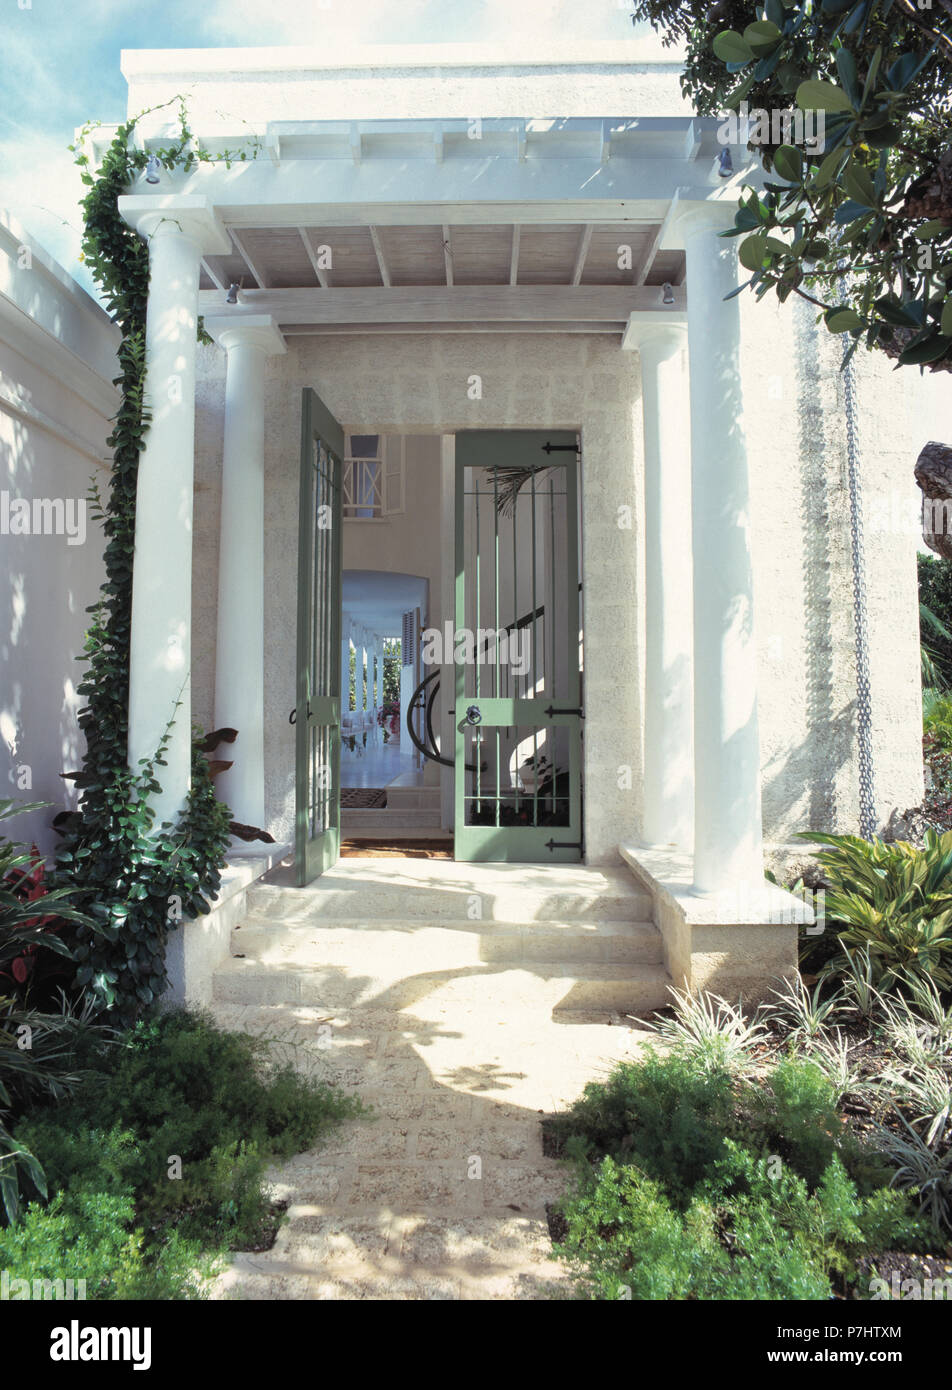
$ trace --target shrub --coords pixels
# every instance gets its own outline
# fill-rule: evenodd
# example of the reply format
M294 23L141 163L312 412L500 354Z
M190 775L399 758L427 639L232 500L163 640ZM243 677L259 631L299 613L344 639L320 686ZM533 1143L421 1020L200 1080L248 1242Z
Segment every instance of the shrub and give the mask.
M886 843L876 838L868 841L855 836L806 832L801 837L825 846L817 856L827 883L826 909L844 952L867 951L875 978L872 983L879 992L928 979L944 990L952 986L952 831L940 834L927 829L922 850L904 842ZM835 976L844 973L842 954L833 956L824 967L824 975Z
M204 1253L200 1246L175 1230L166 1234L159 1245L147 1249L142 1231L135 1228L136 1209L132 1184L124 1177L133 1142L132 1136L117 1130L81 1133L49 1127L37 1130L32 1142L43 1146L44 1160L51 1178L62 1185L48 1205L30 1203L17 1223L0 1231L0 1264L12 1279L67 1281L85 1280L87 1299L176 1299L202 1297L204 1281L214 1272L214 1258Z
M564 1149L571 1138L577 1139L573 1148L598 1158L607 1155L625 1162L635 1162L649 1176L664 1182L673 1202L686 1204L692 1191L723 1155L732 1102L731 1077L725 1070L702 1070L695 1061L675 1055L664 1059L650 1052L641 1063L622 1063L605 1082L590 1083L572 1110L551 1122L548 1130L557 1147Z
M92 1054L85 1086L55 1109L35 1108L17 1130L18 1139L42 1160L50 1189L66 1199L64 1208L46 1208L63 1221L47 1228L36 1213L30 1219L68 1247L70 1203L77 1192L127 1195L132 1205L122 1219L126 1235L141 1237L140 1256L130 1257L136 1280L164 1276L161 1252L174 1232L187 1249L255 1246L268 1233L274 1222L264 1172L269 1156L286 1156L306 1148L341 1119L361 1112L360 1103L275 1057L268 1041L221 1030L204 1014L183 1010L165 1013L135 1026L115 1045Z
M579 1102L550 1125L550 1133L574 1162L574 1184L562 1205L567 1231L557 1250L576 1266L585 1293L597 1299L826 1299L851 1278L858 1256L887 1249L918 1249L928 1240L928 1226L917 1217L909 1194L888 1188L889 1175L875 1156L847 1139L835 1108L836 1090L815 1064L791 1057L779 1063L763 1085L700 1065L697 1058L648 1054L642 1063L621 1065L604 1083L590 1083Z
M922 612L922 607L939 622L942 628L952 631L952 564L947 559L932 555L919 554L918 559L918 568L921 638L931 649L933 660L945 682L952 685L952 642Z
M835 1088L816 1063L798 1058L784 1058L771 1072L764 1086L753 1090L759 1132L767 1148L778 1154L813 1186L819 1183L835 1154L838 1140L842 1139L842 1123L837 1113Z

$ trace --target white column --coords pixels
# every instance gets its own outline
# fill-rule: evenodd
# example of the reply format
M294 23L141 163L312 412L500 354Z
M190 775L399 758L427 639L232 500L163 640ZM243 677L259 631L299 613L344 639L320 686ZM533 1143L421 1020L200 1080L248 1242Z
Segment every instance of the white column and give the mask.
M757 703L757 664L754 638L748 463L743 417L738 299L724 299L737 285L736 241L720 239L716 233L733 223L733 208L701 204L682 213L677 231L685 238L691 408L694 599L695 887L706 892L746 883L763 886L761 790Z
M684 315L647 312L631 315L622 347L639 350L641 360L644 451L646 613L644 807L642 835L645 843L691 850L694 829L693 752L692 609L690 420L686 359L687 337Z
M364 687L365 633L361 627L355 641L356 653L356 664L355 681L357 714L361 725L364 717Z
M350 646L350 625L346 620L343 624L343 633L341 645L341 713L342 718L350 713L349 698L349 668Z
M205 329L227 354L219 552L215 710L215 727L234 727L239 738L229 751L234 766L219 775L216 789L240 823L264 826L264 417L265 357L286 351L283 338L270 316L249 315L232 318L223 316L205 320Z
M142 759L153 759L168 729L169 737L162 766L155 768L161 790L154 795L155 825L174 820L183 808L190 784L191 750L191 598L195 374L200 259L205 252L225 253L230 243L204 197L164 198L132 196L119 199L120 213L148 241L150 261L149 299L147 308L145 401L152 415L138 467L130 649L128 758L135 771Z

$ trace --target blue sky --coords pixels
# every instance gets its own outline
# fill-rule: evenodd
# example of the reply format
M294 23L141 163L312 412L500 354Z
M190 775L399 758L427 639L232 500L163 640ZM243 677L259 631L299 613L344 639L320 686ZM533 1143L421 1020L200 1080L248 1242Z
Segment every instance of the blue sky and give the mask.
M126 86L119 69L120 49L362 43L478 42L503 41L523 35L568 39L617 39L623 44L634 37L625 0L356 0L182 0L3 0L0 22L0 207L7 208L50 253L89 288L83 267L78 262L81 213L77 205L82 190L68 148L76 128L92 117L111 125L126 115Z

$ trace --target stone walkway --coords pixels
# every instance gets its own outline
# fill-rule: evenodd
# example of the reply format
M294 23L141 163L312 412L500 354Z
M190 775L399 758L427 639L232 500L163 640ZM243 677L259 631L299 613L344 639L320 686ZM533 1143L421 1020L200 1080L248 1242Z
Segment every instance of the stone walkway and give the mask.
M541 1115L565 1106L621 1059L636 1056L650 1034L617 1016L614 1023L580 1014L553 1015L553 1004L566 985L558 967L525 961L486 962L485 938L433 922L267 921L259 916L234 933L234 959L225 966L213 1010L220 1024L302 1042L301 1061L373 1107L373 1117L345 1122L322 1146L294 1158L271 1174L277 1196L289 1202L288 1218L270 1252L235 1255L214 1296L251 1299L532 1299L571 1296L567 1270L551 1259L545 1208L567 1185L563 1166L542 1156ZM288 994L300 1001L275 1002L268 980ZM289 990L295 967L308 984ZM269 966L276 972L262 983L255 972ZM594 938L606 924L588 923Z
M215 1005L215 1015L224 1026L286 1035L292 1018L295 1035L316 1049L318 1073L357 1093L375 1111L372 1118L347 1121L322 1146L296 1157L272 1173L276 1195L289 1201L289 1217L270 1252L237 1256L219 1285L218 1296L267 1299L507 1299L551 1297L567 1272L552 1260L544 1207L565 1189L563 1166L542 1156L540 1115L566 1105L615 1061L635 1054L646 1034L622 1026L557 1024L531 1013L510 1021L455 1009L441 1017L368 1008L331 1016L319 1009Z

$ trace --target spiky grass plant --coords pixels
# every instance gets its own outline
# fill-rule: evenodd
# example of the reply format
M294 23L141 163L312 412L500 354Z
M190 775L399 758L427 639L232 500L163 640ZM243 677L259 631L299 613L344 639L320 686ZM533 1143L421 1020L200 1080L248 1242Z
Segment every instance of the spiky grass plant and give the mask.
M893 1187L917 1192L921 1212L929 1218L937 1229L952 1236L952 1147L942 1151L938 1144L924 1139L897 1110L902 1127L902 1133L880 1126L877 1130L880 1149L886 1159L896 1169L890 1182Z
M769 1012L787 1034L791 1042L801 1039L816 1039L829 1027L835 1017L842 1012L843 1000L839 993L822 998L823 984L818 982L811 992L799 974L794 977L785 979L780 989L770 991L779 1002L769 1006Z
M753 1054L757 1048L769 1042L770 1034L756 1013L751 1019L745 1015L739 1002L736 1007L721 997L707 992L692 993L668 987L674 1002L674 1016L649 1025L662 1041L680 1055L694 1059L705 1072L724 1070L739 1076L753 1066Z

